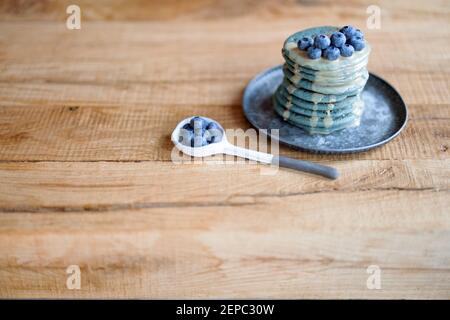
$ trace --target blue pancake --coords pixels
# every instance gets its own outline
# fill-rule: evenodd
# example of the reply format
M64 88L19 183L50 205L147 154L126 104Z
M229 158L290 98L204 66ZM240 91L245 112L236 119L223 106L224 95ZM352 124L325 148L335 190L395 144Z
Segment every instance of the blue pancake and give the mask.
M327 135L337 131L352 127L356 127L359 126L360 120L356 120L352 123L346 124L342 124L331 129L322 128L314 127L315 128L309 127L299 126L298 123L297 123L289 118L289 119L284 120L290 124L301 128L306 132L312 135L314 134L318 134Z
M315 92L301 88L296 87L285 77L282 84L288 93L297 97L303 100L309 101L316 104L321 103L333 103L341 101L347 98L347 97L356 95L360 93L362 89L357 91L342 95L338 95L324 94Z
M273 96L273 103L275 112L279 115L286 121L292 124L302 128L309 133L313 133L328 134L334 131L349 127L350 126L358 125L360 120L360 114L356 114L352 113L342 116L333 117L330 113L323 117L319 117L319 115L307 116L302 115L287 109L283 106Z
M287 56L282 51L282 55L288 65L289 64L292 68L292 69L306 74L314 76L319 71L315 70L305 67L301 66L293 61Z
M327 86L334 85L344 85L356 79L360 76L367 71L366 67L356 70L354 74L348 75L340 74L334 77L321 75L322 74L313 75L300 71L296 69L286 61L286 62L283 66L283 71L287 77L293 78L292 77L309 80L309 81L322 84Z
M357 100L356 98L351 102L346 103L344 107L337 108L331 107L333 108L319 110L315 104L316 108L304 108L297 105L294 101L290 100L285 97L277 90L274 96L278 103L286 109L299 114L306 116L318 115L320 117L324 117L330 113L333 117L344 116L353 112L355 103Z
M289 100L295 105L301 108L305 109L314 110L318 110L322 111L339 109L346 108L349 104L353 103L358 99L357 95L348 97L343 100L337 102L331 103L315 103L301 99L293 95L290 95L281 84L277 89L276 93L285 100Z
M292 67L293 72L301 71L303 73L314 75L316 79L319 78L327 78L325 77L332 78L344 78L353 76L353 74L359 70L365 69L367 65L368 61L368 56L354 64L348 64L339 69L331 70L313 70L306 67L300 65L291 60L288 56L284 55L283 56L287 64ZM330 61L323 58L321 58L316 61ZM349 57L345 59L350 59Z
M287 62L283 65L283 71L286 76L292 77L297 76L297 77L302 79L306 79L310 81L315 81L315 75L313 74L305 73L305 72L298 69L296 69ZM286 71L289 71L289 73L286 73Z
M344 96L354 95L359 92L363 89L368 79L368 71L364 69L364 73L360 77L353 81L348 82L346 85L334 85L330 79L326 85L322 85L318 83L307 80L291 74L289 70L286 70L285 77L291 84L298 88L306 89L307 90L318 93L330 95L346 95Z
M306 109L299 107L295 105L291 102L280 95L276 93L273 96L274 101L276 101L279 108L283 108L284 110L289 112L298 114L308 118L315 116L321 118L329 116L333 120L338 119L342 119L349 116L354 116L358 117L361 116L363 110L362 109L363 106L361 98L356 99L353 103L349 103L345 108L326 110L314 110ZM320 127L320 123L315 125Z

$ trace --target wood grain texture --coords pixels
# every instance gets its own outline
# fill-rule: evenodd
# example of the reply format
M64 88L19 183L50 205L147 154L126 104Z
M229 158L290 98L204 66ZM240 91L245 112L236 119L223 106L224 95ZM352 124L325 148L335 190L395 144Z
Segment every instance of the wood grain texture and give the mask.
M82 30L72 31L65 29L66 7L71 1L5 1L0 3L0 297L159 298L450 298L450 54L447 49L450 38L450 9L447 1L381 1L382 29L365 29L366 9L372 1L223 1L211 0L181 1L78 1L82 11ZM227 128L250 128L241 111L242 92L247 82L259 71L282 62L280 47L286 36L299 29L321 24L342 25L349 23L362 27L373 48L368 68L394 85L405 99L411 113L407 129L396 139L383 147L362 154L326 156L314 155L280 147L281 154L337 166L343 175L336 182L283 169L270 173L264 166L236 161L228 156L221 165L210 158L202 162L173 163L169 133L180 119L197 113L217 119ZM73 263L81 267L81 290L66 289L66 268ZM382 290L367 290L367 266L378 265L382 271ZM419 43L427 43L427 50L418 50Z

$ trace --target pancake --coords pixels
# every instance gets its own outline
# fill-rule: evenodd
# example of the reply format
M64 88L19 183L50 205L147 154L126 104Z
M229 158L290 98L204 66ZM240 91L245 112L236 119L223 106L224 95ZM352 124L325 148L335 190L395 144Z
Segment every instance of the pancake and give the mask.
M287 100L292 101L293 104L297 106L305 109L316 110L323 110L321 111L329 110L345 108L349 103L353 103L358 97L357 95L349 96L342 100L335 102L331 103L312 103L314 102L304 100L288 93L284 87L280 85L275 94L280 96Z
M328 81L326 85L323 85L314 81L310 81L306 79L303 79L298 76L291 75L289 71L285 72L285 77L294 87L303 89L322 94L329 95L344 95L346 96L355 94L364 88L369 76L366 69L365 72L355 80L347 82L346 84L340 85L333 84L332 81Z
M283 118L284 120L289 122L294 125L299 126L308 132L313 133L321 133L325 134L351 126L359 123L361 115L358 111L363 109L360 107L357 112L353 112L343 115L337 116L333 116L329 110L325 116L314 114L310 116L306 116L287 109L279 103L275 97L273 97L273 103L275 112Z
M356 98L349 99L343 106L341 103L340 107L337 107L333 104L326 104L327 108L323 108L319 109L317 105L312 104L312 108L305 108L297 104L292 100L283 96L283 94L277 91L274 96L278 103L286 109L294 112L300 114L307 116L311 116L314 114L324 117L330 113L332 113L333 117L342 116L347 114L353 112L355 102L359 100Z
M341 101L347 98L347 97L356 95L360 93L360 90L354 92L350 92L347 94L340 95L324 94L305 89L296 87L285 77L285 78L282 84L289 95L293 95L299 98L316 104L319 103L333 103Z
M342 72L337 74L333 76L326 76L321 73L311 74L306 73L302 71L297 70L287 62L283 66L283 71L287 76L292 77L296 77L309 80L309 81L317 83L328 86L335 85L345 84L355 80L367 71L365 67L355 70L353 74L347 75Z
M291 66L294 71L298 70L304 73L316 76L325 77L333 77L331 78L342 76L352 76L354 72L361 69L366 68L368 61L368 57L360 61L356 64L348 64L340 68L333 70L315 70L307 68L308 67L301 66L295 62L285 55L283 55L286 63ZM321 60L328 61L324 57L313 61ZM352 59L351 58L344 58L346 59ZM337 61L339 60L334 60Z

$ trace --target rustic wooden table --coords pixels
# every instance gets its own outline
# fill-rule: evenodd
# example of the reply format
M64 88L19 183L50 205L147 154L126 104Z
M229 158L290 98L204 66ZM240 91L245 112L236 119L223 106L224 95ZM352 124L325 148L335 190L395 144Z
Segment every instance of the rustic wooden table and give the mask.
M450 298L450 48L450 10L448 1L381 1L381 30L366 29L368 1L225 1L201 0L155 4L138 1L76 1L81 9L81 30L66 29L66 2L20 2L5 0L0 6L0 297L240 298ZM280 51L284 38L296 30L318 25L342 25L350 23L362 27L373 48L368 69L394 84L409 106L410 116L406 130L391 143L372 151L355 155L321 156L280 148L281 154L337 166L343 176L335 182L283 169L275 175L260 175L260 166L249 164L176 164L171 161L170 131L181 118L197 113L217 119L227 128L250 128L241 111L242 89L256 73L282 62ZM68 290L66 269L70 265L80 266L81 289ZM369 290L366 284L370 265L380 267L381 290Z

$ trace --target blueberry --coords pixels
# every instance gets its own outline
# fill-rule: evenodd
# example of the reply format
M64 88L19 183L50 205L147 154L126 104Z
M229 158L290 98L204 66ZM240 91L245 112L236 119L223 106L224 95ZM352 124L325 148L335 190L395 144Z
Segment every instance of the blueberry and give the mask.
M203 137L201 136L195 136L194 139L194 147L199 147L203 146Z
M317 59L321 57L322 51L321 49L314 47L309 47L307 51L308 57L312 59Z
M202 136L205 132L207 130L202 127L196 127L198 128L194 128L194 135L197 136Z
M206 122L202 117L196 116L192 118L191 118L190 122L190 126L194 129L197 127L204 128L206 127Z
M198 129L202 129L203 127L203 120L201 119L195 119L193 122L194 126L193 124L194 130Z
M314 46L317 48L321 49L325 49L329 46L331 42L328 36L327 36L323 34L319 34L321 35L317 35L314 40Z
M335 47L341 47L346 42L346 38L344 34L340 32L336 32L331 35L331 44Z
M204 132L206 129L206 122L203 118L196 116L197 117L193 117L190 121L190 125L193 129L195 135L198 136L196 135L202 136Z
M211 136L211 134L209 130L206 130L203 135L203 137L205 137L207 141L209 141Z
M182 128L182 129L186 130L193 131L193 127L191 127L190 123L187 123L183 125Z
M310 37L304 37L298 41L297 45L300 50L305 50L309 48L309 47L313 45L313 39Z
M194 135L192 130L182 128L180 131L179 139L178 141L184 145L189 146L191 145L191 141Z
M212 143L216 142L220 142L222 139L223 132L219 129L213 128L206 131L204 136L205 136L208 142Z
M344 44L340 49L340 54L344 57L350 57L354 53L354 49L352 45L348 44Z
M351 25L347 25L340 29L339 31L344 34L347 40L348 40L355 35L356 29L352 26Z
M333 46L331 46L324 50L324 57L329 60L335 60L339 58L340 54L340 53L339 49Z
M354 36L358 36L364 39L364 35L362 31L360 29L356 29L355 32Z
M194 147L199 147L203 146L207 144L206 138L202 136L194 136L193 141Z
M206 126L206 130L215 129L220 129L219 125L215 122L211 121L213 122L211 122Z
M356 51L360 51L364 49L365 45L365 43L364 39L358 36L355 36L350 39L350 43L354 48Z

